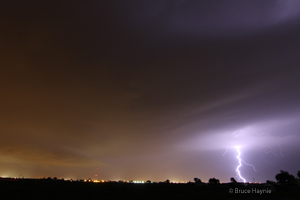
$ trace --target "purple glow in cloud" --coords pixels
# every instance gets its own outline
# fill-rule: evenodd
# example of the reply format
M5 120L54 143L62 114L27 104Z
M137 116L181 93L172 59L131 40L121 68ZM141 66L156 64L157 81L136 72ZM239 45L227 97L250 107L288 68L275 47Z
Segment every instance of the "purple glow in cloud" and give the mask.
M282 133L277 130L281 130L283 126L284 127L296 123L293 119L287 119L283 120L266 120L263 122L257 122L250 125L239 128L232 130L234 128L228 128L213 130L213 129L205 131L205 133L202 132L199 136L190 140L187 140L183 146L186 148L190 149L213 150L232 148L239 146L245 149L254 149L259 147L262 148L271 148L280 144L282 145L290 142L295 135L285 135L284 137L280 137ZM198 143L198 145L193 145L194 143ZM210 145L214 143L217 145Z

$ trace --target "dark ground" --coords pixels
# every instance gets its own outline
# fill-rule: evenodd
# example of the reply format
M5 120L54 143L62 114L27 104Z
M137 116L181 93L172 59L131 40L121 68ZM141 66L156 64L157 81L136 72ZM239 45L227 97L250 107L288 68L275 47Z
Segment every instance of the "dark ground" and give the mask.
M71 182L56 180L41 180L15 179L13 180L0 180L0 199L12 199L17 200L30 199L62 199L66 200L87 199L120 199L124 200L129 199L131 200L136 199L185 199L183 200L198 199L249 199L253 200L258 199L300 199L300 189L298 185L290 186L275 186L254 184L250 185L234 185L230 184L208 185L182 184L172 184L158 183L144 184L122 183L111 182L107 183L97 183ZM252 189L253 187L261 189L272 189L271 194L241 194L229 193L229 188Z

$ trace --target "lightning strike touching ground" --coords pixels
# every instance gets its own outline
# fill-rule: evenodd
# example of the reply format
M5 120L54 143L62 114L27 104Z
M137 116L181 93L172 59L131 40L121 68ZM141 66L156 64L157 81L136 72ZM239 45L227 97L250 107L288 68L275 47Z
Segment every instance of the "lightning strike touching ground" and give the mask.
M243 163L248 166L252 167L255 172L256 170L256 169L254 165L246 163L245 161L240 158L241 152L240 153L240 148L241 147L237 146L235 147L238 153L237 158L236 156L237 160L238 158L239 164L236 169L237 174L238 178L244 182L245 184L246 180L246 179L242 177L240 170L239 170L242 165L242 163Z
M244 184L246 181L246 179L242 177L239 169L242 165L242 161L240 157L241 154L238 146L237 145L236 149L238 153L237 158L236 156L237 160L238 158L239 164L236 169L237 175L239 179L243 180Z

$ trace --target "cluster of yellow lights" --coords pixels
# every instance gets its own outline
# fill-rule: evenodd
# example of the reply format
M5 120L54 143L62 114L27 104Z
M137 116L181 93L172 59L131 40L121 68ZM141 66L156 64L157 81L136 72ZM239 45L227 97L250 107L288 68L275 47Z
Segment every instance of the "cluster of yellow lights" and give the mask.
M133 183L144 183L144 181L133 181Z
M136 180L132 181L126 180L121 180L119 182L128 183L143 184L147 182L144 181L140 181ZM87 179L89 180L84 180L84 182L90 182L97 183L101 183L110 182L106 180L97 180ZM183 181L172 181L171 183L179 184L180 183L187 183Z
M94 183L103 183L107 181L104 180L93 180Z
M104 183L109 181L103 180L95 180L87 179L89 180L84 180L84 182L88 182L99 183ZM145 181L132 181L132 183L136 183L141 184L145 183ZM130 183L131 181L126 180L122 180L122 182L126 183Z
M84 180L84 182L88 182L101 183L108 182L104 180L94 180L88 179L90 180Z

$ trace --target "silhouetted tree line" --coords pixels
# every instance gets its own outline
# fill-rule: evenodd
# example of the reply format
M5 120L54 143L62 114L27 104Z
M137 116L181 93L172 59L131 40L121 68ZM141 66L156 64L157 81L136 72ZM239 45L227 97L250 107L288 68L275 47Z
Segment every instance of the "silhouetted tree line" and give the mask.
M282 185L296 184L297 183L296 179L300 180L300 171L297 172L297 179L296 177L290 174L286 171L280 170L280 173L276 174L275 178L277 182L278 183ZM214 178L210 178L208 182L210 184L220 184L220 183L219 179ZM195 184L204 184L201 180L201 179L195 177L194 180ZM231 176L230 181L232 184L236 184L239 183L235 180L236 179L232 177ZM276 182L268 180L267 179L266 183L271 184L276 184Z
M280 174L279 172L275 177L278 183L283 184L295 184L296 182L296 178L292 175L290 174L286 171L280 170ZM297 175L300 180L300 171L298 171Z

